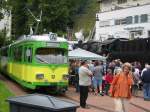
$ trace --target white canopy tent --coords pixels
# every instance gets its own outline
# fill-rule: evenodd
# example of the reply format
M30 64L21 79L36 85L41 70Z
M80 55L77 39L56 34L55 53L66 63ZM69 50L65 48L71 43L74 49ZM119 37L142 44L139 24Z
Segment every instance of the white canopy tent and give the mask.
M75 59L88 60L97 60L106 61L106 57L101 56L91 52L85 50L80 48L77 48L77 49L70 51L69 52L69 59Z

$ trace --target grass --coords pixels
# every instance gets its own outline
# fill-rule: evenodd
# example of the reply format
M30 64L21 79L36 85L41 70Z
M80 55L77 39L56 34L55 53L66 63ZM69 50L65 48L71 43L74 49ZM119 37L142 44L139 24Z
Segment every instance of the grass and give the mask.
M80 31L80 29L83 29L85 36L88 36L89 32L91 31L95 24L96 18L96 14L100 9L100 4L96 2L98 1L96 0L88 0L88 2L82 14L76 16L75 18L75 22L73 30L76 32Z
M7 101L6 103L6 99L12 96L14 96L13 93L10 92L2 81L0 81L0 112L9 112L9 105Z

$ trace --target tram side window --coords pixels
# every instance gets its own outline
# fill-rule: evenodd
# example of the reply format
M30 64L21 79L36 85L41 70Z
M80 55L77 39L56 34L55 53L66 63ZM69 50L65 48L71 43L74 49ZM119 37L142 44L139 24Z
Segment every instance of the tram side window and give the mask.
M17 47L19 48L15 48L14 51L14 60L20 62L22 61L22 47Z
M6 57L8 57L8 46L6 47L0 48L0 55Z
M25 49L25 61L31 63L32 61L32 48L29 48Z
M2 48L1 52L1 56L9 57L8 56L8 48Z

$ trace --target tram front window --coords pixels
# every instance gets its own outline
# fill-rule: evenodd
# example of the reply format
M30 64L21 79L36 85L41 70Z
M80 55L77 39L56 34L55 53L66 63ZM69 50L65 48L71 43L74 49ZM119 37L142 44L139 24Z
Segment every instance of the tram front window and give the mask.
M38 48L36 51L35 56L36 58L36 62L46 64L62 64L67 63L67 54L66 56L67 53L65 52L68 52L63 49L57 48Z

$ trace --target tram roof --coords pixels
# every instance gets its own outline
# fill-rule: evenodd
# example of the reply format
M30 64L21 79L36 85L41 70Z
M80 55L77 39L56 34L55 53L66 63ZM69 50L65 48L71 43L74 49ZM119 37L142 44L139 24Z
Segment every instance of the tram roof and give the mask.
M57 38L56 36L55 39L52 39L49 34L44 34L42 35L32 35L22 36L18 39L21 40L29 40L42 41L54 41L63 42L67 42L67 40L62 37L58 37L56 34Z
M18 40L11 44L15 44L26 41L39 41L52 42L67 42L67 40L62 37L58 37L56 34L57 37L50 37L50 35L48 34L45 34L41 35L24 35L18 38Z

